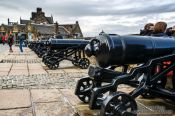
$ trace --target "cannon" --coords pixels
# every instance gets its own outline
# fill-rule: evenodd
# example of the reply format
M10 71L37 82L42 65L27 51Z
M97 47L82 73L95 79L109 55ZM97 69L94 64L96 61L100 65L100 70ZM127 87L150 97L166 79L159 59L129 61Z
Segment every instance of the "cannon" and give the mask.
M35 47L36 41L32 41L28 43L28 47L31 49L33 49L34 45Z
M85 46L90 42L88 40L80 39L51 39L49 45L50 50L48 52L43 58L42 60L45 64L46 65L51 69L57 69L59 66L59 62L63 61L64 60L68 60L72 62L75 66L79 66L80 68L85 69L89 67L90 62L85 56L84 50ZM54 50L56 50L57 49L56 53Z
M29 46L29 48L33 50L38 56L39 57L41 58L47 51L48 50L49 40L39 40L41 41L36 41L30 42L28 46Z
M66 48L78 46L79 49L84 49L86 45L87 45L89 41L88 40L80 39L51 39L50 42L50 48L53 49L66 49Z
M49 45L49 41L47 40L40 40L36 45L36 49L34 50L35 52L38 56L40 58L47 52Z
M81 78L77 83L75 91L75 95L77 95L79 99L85 103L89 103L90 109L100 109L100 116L137 116L137 105L135 99L140 95L146 98L153 97L168 99L174 101L175 93L175 78L173 75L172 80L173 86L170 90L166 88L166 74L175 69L175 37L163 37L141 36L123 36L106 34L102 34L89 42L89 43L85 48L85 52L88 57L95 56L98 66L90 66L89 68L88 77ZM133 87L134 89L128 93L118 91L118 87L122 84ZM119 71L115 71L113 67L111 70L110 66L116 67L121 66L125 67L124 70ZM126 66L130 64L140 64L130 70L128 70ZM168 61L170 63L163 64ZM159 71L155 71L158 67Z

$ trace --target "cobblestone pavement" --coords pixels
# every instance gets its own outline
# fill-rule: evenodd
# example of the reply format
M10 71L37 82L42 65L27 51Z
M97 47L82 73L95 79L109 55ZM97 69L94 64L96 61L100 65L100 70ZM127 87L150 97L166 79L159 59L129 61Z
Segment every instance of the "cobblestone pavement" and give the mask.
M42 63L42 60L40 59L27 59L23 60L22 58L22 60L14 59L4 59L0 62L3 63Z
M77 73L79 74L71 73L61 73L59 74L41 74L26 76L27 75L5 76L0 76L0 89L51 89L55 88L64 89L74 89L76 84L76 80L80 79L79 78L84 76L88 74L82 73Z

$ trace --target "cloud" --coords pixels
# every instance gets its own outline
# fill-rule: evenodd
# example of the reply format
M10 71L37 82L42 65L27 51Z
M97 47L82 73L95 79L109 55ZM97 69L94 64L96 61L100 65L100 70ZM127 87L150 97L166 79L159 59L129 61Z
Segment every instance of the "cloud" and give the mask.
M152 4L151 2L147 2L146 0L141 0L145 2L145 3L140 4L140 1L138 5L138 3L132 0L127 0L124 2L119 3L117 2L111 3L114 1L103 0L103 2L98 1L91 3L91 1L85 2L84 0L83 2L77 1L67 1L59 3L60 2L52 3L48 3L47 9L48 8L52 9L54 13L66 16L78 16L76 17L85 16L104 16L108 15L113 16L133 15L135 16L142 15L153 14L165 12L174 12L175 10L175 3L171 2L169 2L161 4L159 4L158 0L156 4ZM59 10L54 10L54 9L58 9ZM127 5L125 4L129 4L129 6ZM145 4L148 4L149 5L145 5Z
M79 21L81 28L85 36L94 36L103 30L109 33L117 33L122 34L135 33L139 33L139 30L143 27L145 23L151 22L155 23L155 22L160 20L165 21L171 26L175 24L174 16L175 10L175 4L174 0L168 0L164 1L160 0L107 0L89 0L87 1L77 0L31 0L0 0L0 11L1 9L0 16L0 23L6 23L8 17L13 21L19 21L19 18L28 19L31 17L31 12L36 10L36 7L42 7L47 16L54 15L54 20L60 23L73 23L77 20Z

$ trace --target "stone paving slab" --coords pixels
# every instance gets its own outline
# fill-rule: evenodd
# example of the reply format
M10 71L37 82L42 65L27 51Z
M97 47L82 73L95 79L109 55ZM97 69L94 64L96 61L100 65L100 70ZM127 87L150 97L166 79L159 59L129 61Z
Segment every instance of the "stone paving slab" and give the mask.
M21 109L16 109L4 110L0 110L0 116L33 116L31 108L23 108Z
M69 105L62 101L58 102L44 103L36 103L35 106L35 110L36 116L74 116L74 112L70 107Z
M17 57L14 55L7 55L5 59L9 59Z
M40 63L36 63L34 64L28 64L29 69L35 69L42 68L41 64Z
M27 67L27 63L13 63L13 67Z
M0 76L4 76L8 75L9 72L7 71L2 71L4 72L0 72Z
M16 67L18 66L14 66L10 69L13 70L28 70L27 66L25 67L26 66L22 66L18 67L20 66Z
M27 65L18 66L14 66L14 64L11 69L12 70L28 70L28 69Z
M0 67L0 72L8 72L10 69L10 67Z
M72 89L60 89L61 92L63 96L65 96L69 102L72 106L76 106L78 102L79 105L80 103L81 105L81 103L77 96L75 94L74 96L74 91L76 90Z
M26 59L27 57L27 55L18 55L14 58L17 59Z
M10 75L29 75L28 70L11 70L9 74Z
M40 66L36 67L32 67L28 66L28 69L31 70L45 70Z
M29 90L0 90L0 109L4 109L17 108L21 108L30 107L31 105L30 94Z
M12 63L0 63L0 68L10 68L12 65Z
M64 96L67 100L78 113L80 116L98 116L99 114L99 110L91 110L89 109L89 105L87 104L82 103L78 98L78 97L74 95L74 90L72 89L73 90L67 89L62 89L60 90Z
M40 102L38 103L45 102L58 102L61 97L61 94L58 89L38 89L40 90L36 89L32 89L31 91L32 101L36 103Z

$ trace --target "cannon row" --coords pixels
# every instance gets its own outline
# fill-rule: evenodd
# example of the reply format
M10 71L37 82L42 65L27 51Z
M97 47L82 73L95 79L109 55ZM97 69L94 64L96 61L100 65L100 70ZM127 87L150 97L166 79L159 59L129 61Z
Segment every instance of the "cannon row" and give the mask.
M38 42L30 43L29 47L43 58L42 60L50 69L54 69L58 68L59 64L62 60L67 60L71 61L75 66L79 66L81 68L87 68L89 67L88 76L80 79L77 83L75 91L75 95L83 102L89 104L90 109L100 109L100 116L137 116L137 104L135 100L140 95L145 98L161 98L170 100L175 101L175 78L174 74L175 64L175 37L163 37L141 36L121 36L113 34L102 34L90 41L82 40L84 39L77 40L73 40L65 39L61 40L55 39L51 39L48 41L42 41ZM135 88L128 93L118 91L118 87L122 84ZM167 75L171 72L173 72L171 76L172 78L172 88L166 89L167 79ZM89 60L85 57L87 56L89 57L94 56L97 62L97 66L89 66ZM129 69L127 68L130 64L134 64L138 66ZM119 67L123 69L119 71L115 69Z
M47 40L44 40L40 41L34 41L29 43L28 46L29 48L35 52L38 56L40 58L48 51L49 45L49 41Z
M90 66L88 74L89 76L81 78L77 83L75 91L75 95L83 102L89 104L90 109L100 109L100 116L137 116L137 104L135 100L140 95L145 98L159 98L168 99L175 102L175 77L173 73L172 78L172 88L167 89L166 84L167 74L175 69L175 56L174 52L175 48L175 37L166 37L134 36L121 36L115 35L103 34L95 39L91 40L89 44L85 47L85 52L88 57L95 56L98 66ZM118 91L118 87L122 84L135 88L128 93ZM131 68L129 71L128 66L130 64L135 64L138 66ZM117 71L114 69L121 66L124 70Z
M68 60L71 61L74 66L77 66L81 68L81 69L85 69L89 67L90 62L86 57L84 51L85 46L89 43L89 41L82 39L48 39L50 40L45 40L34 42L29 43L29 48L31 48L38 56L38 57L42 58L43 63L50 69L56 69L59 67L59 63L64 60Z

